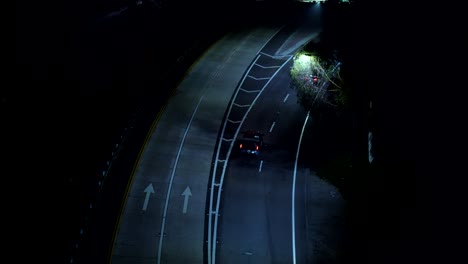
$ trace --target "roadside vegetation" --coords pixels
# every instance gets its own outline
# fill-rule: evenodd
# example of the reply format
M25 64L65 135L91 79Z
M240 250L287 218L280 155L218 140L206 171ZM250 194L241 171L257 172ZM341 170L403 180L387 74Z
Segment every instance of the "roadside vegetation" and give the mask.
M349 107L349 100L350 96L345 81L340 73L343 65L338 50L328 49L322 41L310 42L297 52L294 57L294 61L290 71L292 85L297 92L299 102L305 110L310 112L311 117L311 123L307 130L312 140L308 141L308 146L304 146L308 163L318 176L326 180L338 188L344 196L346 191L344 185L345 179L350 173L351 165L351 143L352 125Z

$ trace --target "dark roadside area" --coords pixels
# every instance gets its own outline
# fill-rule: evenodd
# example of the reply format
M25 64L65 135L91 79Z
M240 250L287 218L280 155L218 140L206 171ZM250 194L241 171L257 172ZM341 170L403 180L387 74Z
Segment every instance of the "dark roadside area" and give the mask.
M25 30L21 32L19 47L24 49L24 53L19 55L23 60L23 73L32 74L8 99L16 109L14 124L20 124L24 141L19 145L31 148L33 152L31 174L38 176L28 182L33 190L33 206L29 210L23 225L32 228L28 235L32 238L25 250L32 246L35 259L48 263L105 263L125 189L137 156L152 121L169 98L170 94L192 62L224 32L212 28L204 29L203 20L193 24L198 19L192 14L172 11L164 15L153 8L140 8L134 7L107 17L102 15L87 18L75 13L70 13L76 21L66 17L65 10L52 8L45 13L43 6L24 18ZM185 23L175 22L182 17ZM20 105L12 100L22 101ZM28 137L31 132L35 138Z
M18 19L17 56L17 71L23 75L4 98L9 116L8 122L18 143L10 156L18 159L18 166L29 164L23 173L31 199L31 205L19 222L29 240L24 249L30 251L33 259L54 263L107 263L116 223L134 164L152 123L191 64L211 45L227 32L248 27L250 23L272 23L271 17L261 14L284 11L276 6L251 6L247 9L242 2L232 4L227 10L223 3L196 3L187 1L169 4L156 5L149 3L140 7L105 3L84 3L68 6L47 4L32 6L24 9ZM24 152L35 153L25 156ZM96 8L86 9L86 5Z
M123 191L134 161L151 119L164 104L173 86L152 74L162 68L151 64L166 65L165 61L176 61L186 51L173 48L174 42L165 40L167 36L180 38L191 32L210 32L206 30L192 31L173 27L174 19L191 26L197 19L189 19L177 12L167 16L169 27L164 26L168 32L148 36L148 30L162 30L150 23L143 27L148 16L140 16L131 23L116 22L114 33L101 34L107 22L91 23L77 10L70 13L73 8L41 3L18 12L17 60L15 81L2 91L2 113L6 116L4 124L13 132L4 137L7 149L17 173L8 173L29 199L20 206L11 205L11 220L19 229L15 237L28 238L19 247L35 259L52 263L70 263L70 257L75 256L75 263L102 263L110 237L105 235L113 231L113 215L121 204L121 196L108 197L100 203L113 205L95 215L97 203L89 209L90 201L96 201L97 184L108 161L126 127L134 127L129 133L132 137L121 150L121 155L130 157L112 169L114 174L104 186L115 186L116 194ZM374 167L367 166L367 102L362 101L356 105L354 113L359 117L358 131L352 133L354 164L345 181L351 206L349 212L351 239L343 257L346 263L420 263L424 260L441 260L445 263L453 263L461 244L452 246L458 221L449 213L463 193L452 185L448 192L442 180L461 173L455 169L458 159L452 152L453 137L447 124L455 118L456 98L450 98L450 103L441 99L440 87L448 87L457 92L459 84L449 79L441 86L440 80L429 75L434 64L442 74L445 56L429 56L427 50L441 50L456 59L448 50L457 49L458 45L446 47L451 41L445 24L437 25L435 5L422 13L424 5L398 6L379 5L364 2L362 9L354 13L354 22L347 24L350 43L346 50L351 70L348 78L362 88L356 98L373 98L375 109L376 148ZM159 91L140 98L136 95L154 80ZM175 53L154 49L155 43L165 44ZM402 63L394 58L419 62L416 68L413 63ZM394 81L396 68L403 81ZM11 187L12 197L18 197L18 189ZM99 226L85 222L100 218ZM152 102L148 108L140 108L146 100ZM135 109L143 113L133 120ZM434 204L441 210L435 214ZM79 227L86 227L82 236ZM149 44L140 46L138 40ZM330 144L337 138L329 137ZM82 40L81 33L89 37ZM441 190L434 192L436 184ZM217 16L226 15L221 10Z
M44 170L57 177L41 180L39 186L43 187L40 206L34 215L47 215L40 222L42 236L37 237L36 243L44 243L38 255L45 257L47 263L106 263L116 223L122 204L125 192L135 161L152 122L192 62L224 33L221 29L206 27L196 13L188 14L190 8L164 13L149 7L134 7L108 17L97 18L71 35L63 53L68 58L60 60L63 65L53 65L52 82L57 85L52 89L46 88L46 92L50 92L50 98L44 98L48 102L46 123L40 119L38 127L48 127L44 132L48 142L43 142L44 149L48 148L47 159L53 158Z
M457 90L459 80L438 79L433 67L453 64L462 52L460 23L452 23L461 19L453 6L416 1L409 3L397 3L357 0L350 12L335 12L327 14L323 36L342 52L344 58L342 76L352 87L350 108L344 113L322 113L322 119L311 122L307 129L313 139L301 146L304 159L317 174L339 188L347 203L346 219L345 223L347 232L342 242L342 251L339 256L339 263L459 263L461 251L457 233L462 225L456 209L462 200L452 181L459 176L459 157L451 154L457 147L452 142L460 142L457 126L461 117L456 110L461 106L445 98L444 93L436 92L442 87ZM368 131L373 131L373 163L368 162ZM441 72L459 72L451 67L447 68L442 67ZM435 57L428 56L430 50L437 50ZM447 19L442 14L450 14Z

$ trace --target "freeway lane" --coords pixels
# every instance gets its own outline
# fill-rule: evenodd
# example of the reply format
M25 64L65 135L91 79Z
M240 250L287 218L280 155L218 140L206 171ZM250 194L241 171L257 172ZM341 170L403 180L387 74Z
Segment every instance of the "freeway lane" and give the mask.
M327 183L320 180L300 162L296 172L295 165L300 135L307 114L297 102L296 93L290 84L289 70L292 64L290 57L301 45L320 34L320 25L318 17L310 17L306 15L300 23L284 27L264 48L252 67L248 70L246 79L240 86L241 91L235 101L239 105L246 106L250 103L248 111L240 107L234 107L228 118L232 121L242 120L240 126L232 122L228 124L224 138L236 137L240 134L232 132L237 128L237 132L251 129L265 132L264 140L267 146L258 157L246 157L230 155L225 174L219 178L223 179L221 205L218 212L219 224L212 243L217 250L212 258L213 262L226 263L306 263L337 260L337 238L341 229L339 221L341 201L335 189ZM311 9L310 13L317 14L318 9ZM271 72L280 65L279 71ZM292 197L295 197L293 212Z
M157 123L143 152L132 182L116 236L112 254L112 263L203 263L204 253L205 206L208 182L218 131L231 96L243 74L258 52L275 33L278 28L259 28L230 34L223 38L210 49L199 62L195 64L182 82Z
M305 28L285 28L277 34L280 27L261 27L229 34L213 46L188 73L152 130L134 174L116 234L111 259L112 263L207 263L213 263L217 260L236 263L245 262L239 256L253 258L258 263L290 262L292 254L292 216L291 205L293 165L300 131L306 114L298 104L294 90L290 87L288 71L291 66L292 53L298 48L297 43L303 43L315 34L304 34ZM265 140L270 147L259 156L263 169L259 167L258 160L229 160L229 150L241 128L255 128L267 132ZM299 188L294 194L299 204L295 215L298 235L296 239L298 259L301 263L308 258L310 240L306 235L310 229L306 220L308 193L305 188ZM305 174L310 175L302 169L297 174L297 185L305 187ZM230 103L235 103L234 110L225 116L226 109L230 109ZM239 241L238 236L243 236L246 240ZM237 180L236 175L242 175L241 180ZM236 199L240 192L242 200ZM235 221L243 218L241 224ZM226 183L222 182L225 175Z
M222 204L220 211L220 222L218 234L219 248L216 261L220 263L292 263L292 231L291 192L295 153L297 146L302 122L306 114L297 101L294 90L290 86L289 69L291 65L290 57L275 58L260 54L260 58L246 75L251 76L262 76L266 78L265 67L272 67L276 65L284 65L279 71L271 74L267 86L264 80L245 81L240 88L249 91L257 90L258 86L255 81L266 85L264 89L249 112L240 131L251 129L259 130L265 133L264 141L269 146L257 157L236 157L230 160L224 182ZM301 228L298 233L305 234L304 229L303 217L298 217L298 223ZM305 236L298 236L299 247L305 247ZM304 202L303 188L294 195ZM244 93L240 93L239 101L246 101ZM304 206L297 213L304 216ZM238 116L243 115L234 112L232 116ZM302 184L303 179L297 181Z

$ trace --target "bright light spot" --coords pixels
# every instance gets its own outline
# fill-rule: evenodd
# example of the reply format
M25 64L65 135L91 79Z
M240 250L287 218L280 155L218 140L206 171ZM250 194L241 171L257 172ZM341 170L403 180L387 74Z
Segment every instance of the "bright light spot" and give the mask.
M325 0L297 0L300 2L316 3L319 3L327 1Z
M301 54L297 60L298 63L305 64L310 63L310 62L312 58L311 56L305 54Z
M318 61L316 57L311 55L302 54L297 58L296 62L302 65L315 66L318 64Z

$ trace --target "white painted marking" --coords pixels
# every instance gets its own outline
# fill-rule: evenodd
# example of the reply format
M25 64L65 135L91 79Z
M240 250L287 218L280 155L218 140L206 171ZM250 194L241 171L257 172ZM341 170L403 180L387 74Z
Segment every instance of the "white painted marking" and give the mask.
M234 123L239 123L242 121L235 121L228 119L229 122Z
M292 187L292 242L293 264L297 263L296 262L296 256L295 225L295 187L296 183L297 165L300 149L302 139L305 127L307 123L309 116L309 112L307 112L307 115L305 119L301 133L299 140L296 156L294 168L293 182Z
M166 220L168 207L174 178L180 156L186 137L196 113L204 97L204 94L200 99L195 109L194 110L190 120L189 123L188 123L178 150L173 168L166 196L166 199L164 208L162 221L161 226L159 245L158 252L157 263L159 264L161 263L161 259L163 240Z
M372 163L373 161L373 157L374 159L372 152L372 136L373 138L372 132L368 132L368 157L369 163Z
M184 214L186 214L188 205L188 200L190 196L192 196L191 190L190 190L189 186L187 186L183 193L180 195L184 196L183 215Z
M266 41L265 41L264 45L260 48L257 54L260 54L261 53L261 49L262 51L268 43L286 26L286 24L284 25L279 28L278 28L276 32L270 36L270 38Z
M213 170L212 185L210 196L210 210L214 213L209 214L208 221L208 249L207 247L208 255L208 264L216 264L216 247L218 242L217 239L218 214L221 200L221 196L222 188L217 188L217 194L216 205L215 210L213 210L214 196L215 185L215 181L217 170L217 161ZM263 91L269 84L278 73L294 56L287 56L287 58L280 67L273 75L263 86L259 93L255 98L250 106L247 110L243 117L241 124L237 129L234 136L236 138L244 121L248 115L253 106ZM222 172L220 178L219 185L222 186L228 162L225 162L223 165ZM227 157L229 157L233 147L235 141L232 141L227 154ZM218 144L218 149L216 155L216 160L218 160L221 147L221 144ZM227 122L224 122L223 128L221 134L222 136L226 128ZM214 214L214 227L211 226L212 220ZM230 107L228 113L230 113L232 108L232 103ZM247 72L249 72L253 65L251 65ZM259 54L254 62L259 59ZM245 76L241 83L245 80L246 74ZM236 97L238 92L236 92ZM241 90L240 88L237 90Z
M271 58L276 59L290 58L293 56L291 55L272 55L262 52L258 53L266 56L267 56Z
M289 96L289 94L287 94L283 100L283 102L286 102Z
M247 107L251 105L242 105L234 103L232 104L239 107Z
M260 161L259 172L261 172L263 163L263 160Z
M269 77L263 77L257 78L250 75L247 75L247 77L257 80L267 80L271 78Z
M271 133L275 125L275 122L273 122L270 128L269 132Z
M251 90L253 91L246 90L242 88L239 88L239 90L245 92L250 93L259 92L262 90Z
M215 253L216 235L216 227L212 232L213 227L212 226L212 213L210 213L208 219L208 235L207 256L208 264L215 264L215 257L216 251ZM217 171L218 162L214 163L213 175L211 184L210 197L210 211L214 210L213 209L214 197L214 187L218 185L215 183L216 177L215 175ZM247 72L249 72L260 57L258 53L253 63L248 68ZM219 155L221 147L221 144L218 144L218 147L215 160L217 161L219 160ZM246 79L248 75L244 75L240 83L240 87L242 86ZM224 122L223 129L221 135L223 137L227 122ZM240 89L240 88L236 92L236 98ZM232 108L231 104L229 111L230 112ZM227 165L227 162L223 163ZM211 242L215 240L215 243ZM219 191L218 194L219 197ZM232 147L232 142L231 145ZM216 223L216 218L215 221Z
M144 191L146 194L142 210L145 211L146 211L148 204L150 195L153 193L155 193L154 190L152 183L149 183L149 184L145 189Z
M275 52L275 56L278 56L282 54L291 54L303 46L307 44L306 43L315 38L317 38L320 32L313 32L312 34L308 33L307 37L304 37L299 40L297 40L297 35L301 33L296 31L288 37L288 39L284 41L281 47ZM291 39L294 39L294 45L293 45L287 49L284 49L284 47L291 44L292 43Z
M282 67L280 65L276 66L264 66L259 64L255 64L255 65L260 67L264 69L277 68Z

